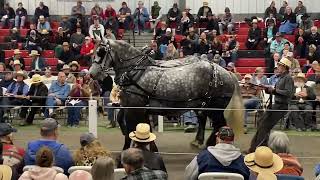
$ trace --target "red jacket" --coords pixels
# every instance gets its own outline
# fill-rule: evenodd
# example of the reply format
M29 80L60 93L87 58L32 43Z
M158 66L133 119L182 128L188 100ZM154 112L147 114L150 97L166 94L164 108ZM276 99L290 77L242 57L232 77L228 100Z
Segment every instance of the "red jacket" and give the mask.
M109 10L106 9L104 13L104 19L111 18L109 17L114 17L116 20L117 15L115 10L112 8L113 9Z
M84 43L81 48L80 54L83 55L88 55L86 54L90 53L90 51L94 49L94 44L91 42L87 45Z

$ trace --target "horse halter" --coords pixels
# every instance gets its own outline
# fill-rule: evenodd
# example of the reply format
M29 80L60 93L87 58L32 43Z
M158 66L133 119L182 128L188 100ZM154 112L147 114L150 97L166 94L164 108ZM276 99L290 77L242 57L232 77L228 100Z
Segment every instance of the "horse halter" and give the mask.
M107 41L107 44L102 44L101 42L99 49L98 53L97 51L97 56L100 58L99 61L94 61L94 63L98 64L100 67L102 71L108 72L110 68L111 67L107 68L105 67L106 61L104 61L104 58L107 56L109 56L111 60L111 63L115 62L114 61L113 56L111 54L111 47L109 41Z

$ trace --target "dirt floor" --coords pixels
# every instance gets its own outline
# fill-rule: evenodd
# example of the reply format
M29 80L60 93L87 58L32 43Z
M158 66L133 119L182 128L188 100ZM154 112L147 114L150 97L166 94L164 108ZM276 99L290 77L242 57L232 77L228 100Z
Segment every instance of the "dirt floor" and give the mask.
M168 127L164 133L156 133L157 137L156 143L163 156L169 175L169 180L183 180L184 169L199 150L191 148L189 144L194 138L195 134L185 134L182 130L172 129L168 130ZM320 153L319 149L320 145L320 133L298 133L290 131L288 132L291 143L291 150L294 155L298 156L300 161L303 166L304 170L303 176L308 180L314 179L314 168L316 164L320 162ZM98 133L99 139L106 147L116 155L122 148L124 138L121 134L119 129L107 129L103 127L99 127ZM79 138L80 134L87 131L87 128L83 127L79 128L71 128L61 127L59 140L68 146L72 150L79 148ZM39 138L38 126L32 126L28 127L18 127L18 131L15 135L14 133L15 143L20 146L25 147L28 141ZM254 132L252 132L246 135L243 135L240 139L236 141L236 145L243 150L247 149L252 136Z

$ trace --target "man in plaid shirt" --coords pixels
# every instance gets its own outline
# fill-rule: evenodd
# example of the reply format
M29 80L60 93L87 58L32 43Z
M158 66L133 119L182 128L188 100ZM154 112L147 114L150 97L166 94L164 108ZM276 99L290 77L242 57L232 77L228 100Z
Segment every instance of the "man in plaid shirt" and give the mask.
M122 164L127 174L127 176L122 180L167 180L168 178L166 173L162 171L158 170L151 170L145 167L144 166L144 161L143 154L141 150L136 148L130 148L122 152L121 159Z

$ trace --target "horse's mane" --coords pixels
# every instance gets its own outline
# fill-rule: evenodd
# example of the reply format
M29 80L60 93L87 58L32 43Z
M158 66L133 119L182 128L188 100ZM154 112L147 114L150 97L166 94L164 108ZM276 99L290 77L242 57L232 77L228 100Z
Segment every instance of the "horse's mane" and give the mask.
M111 47L117 52L117 55L121 57L123 59L129 59L142 53L141 51L125 41L121 40L114 40L108 39L109 42Z

